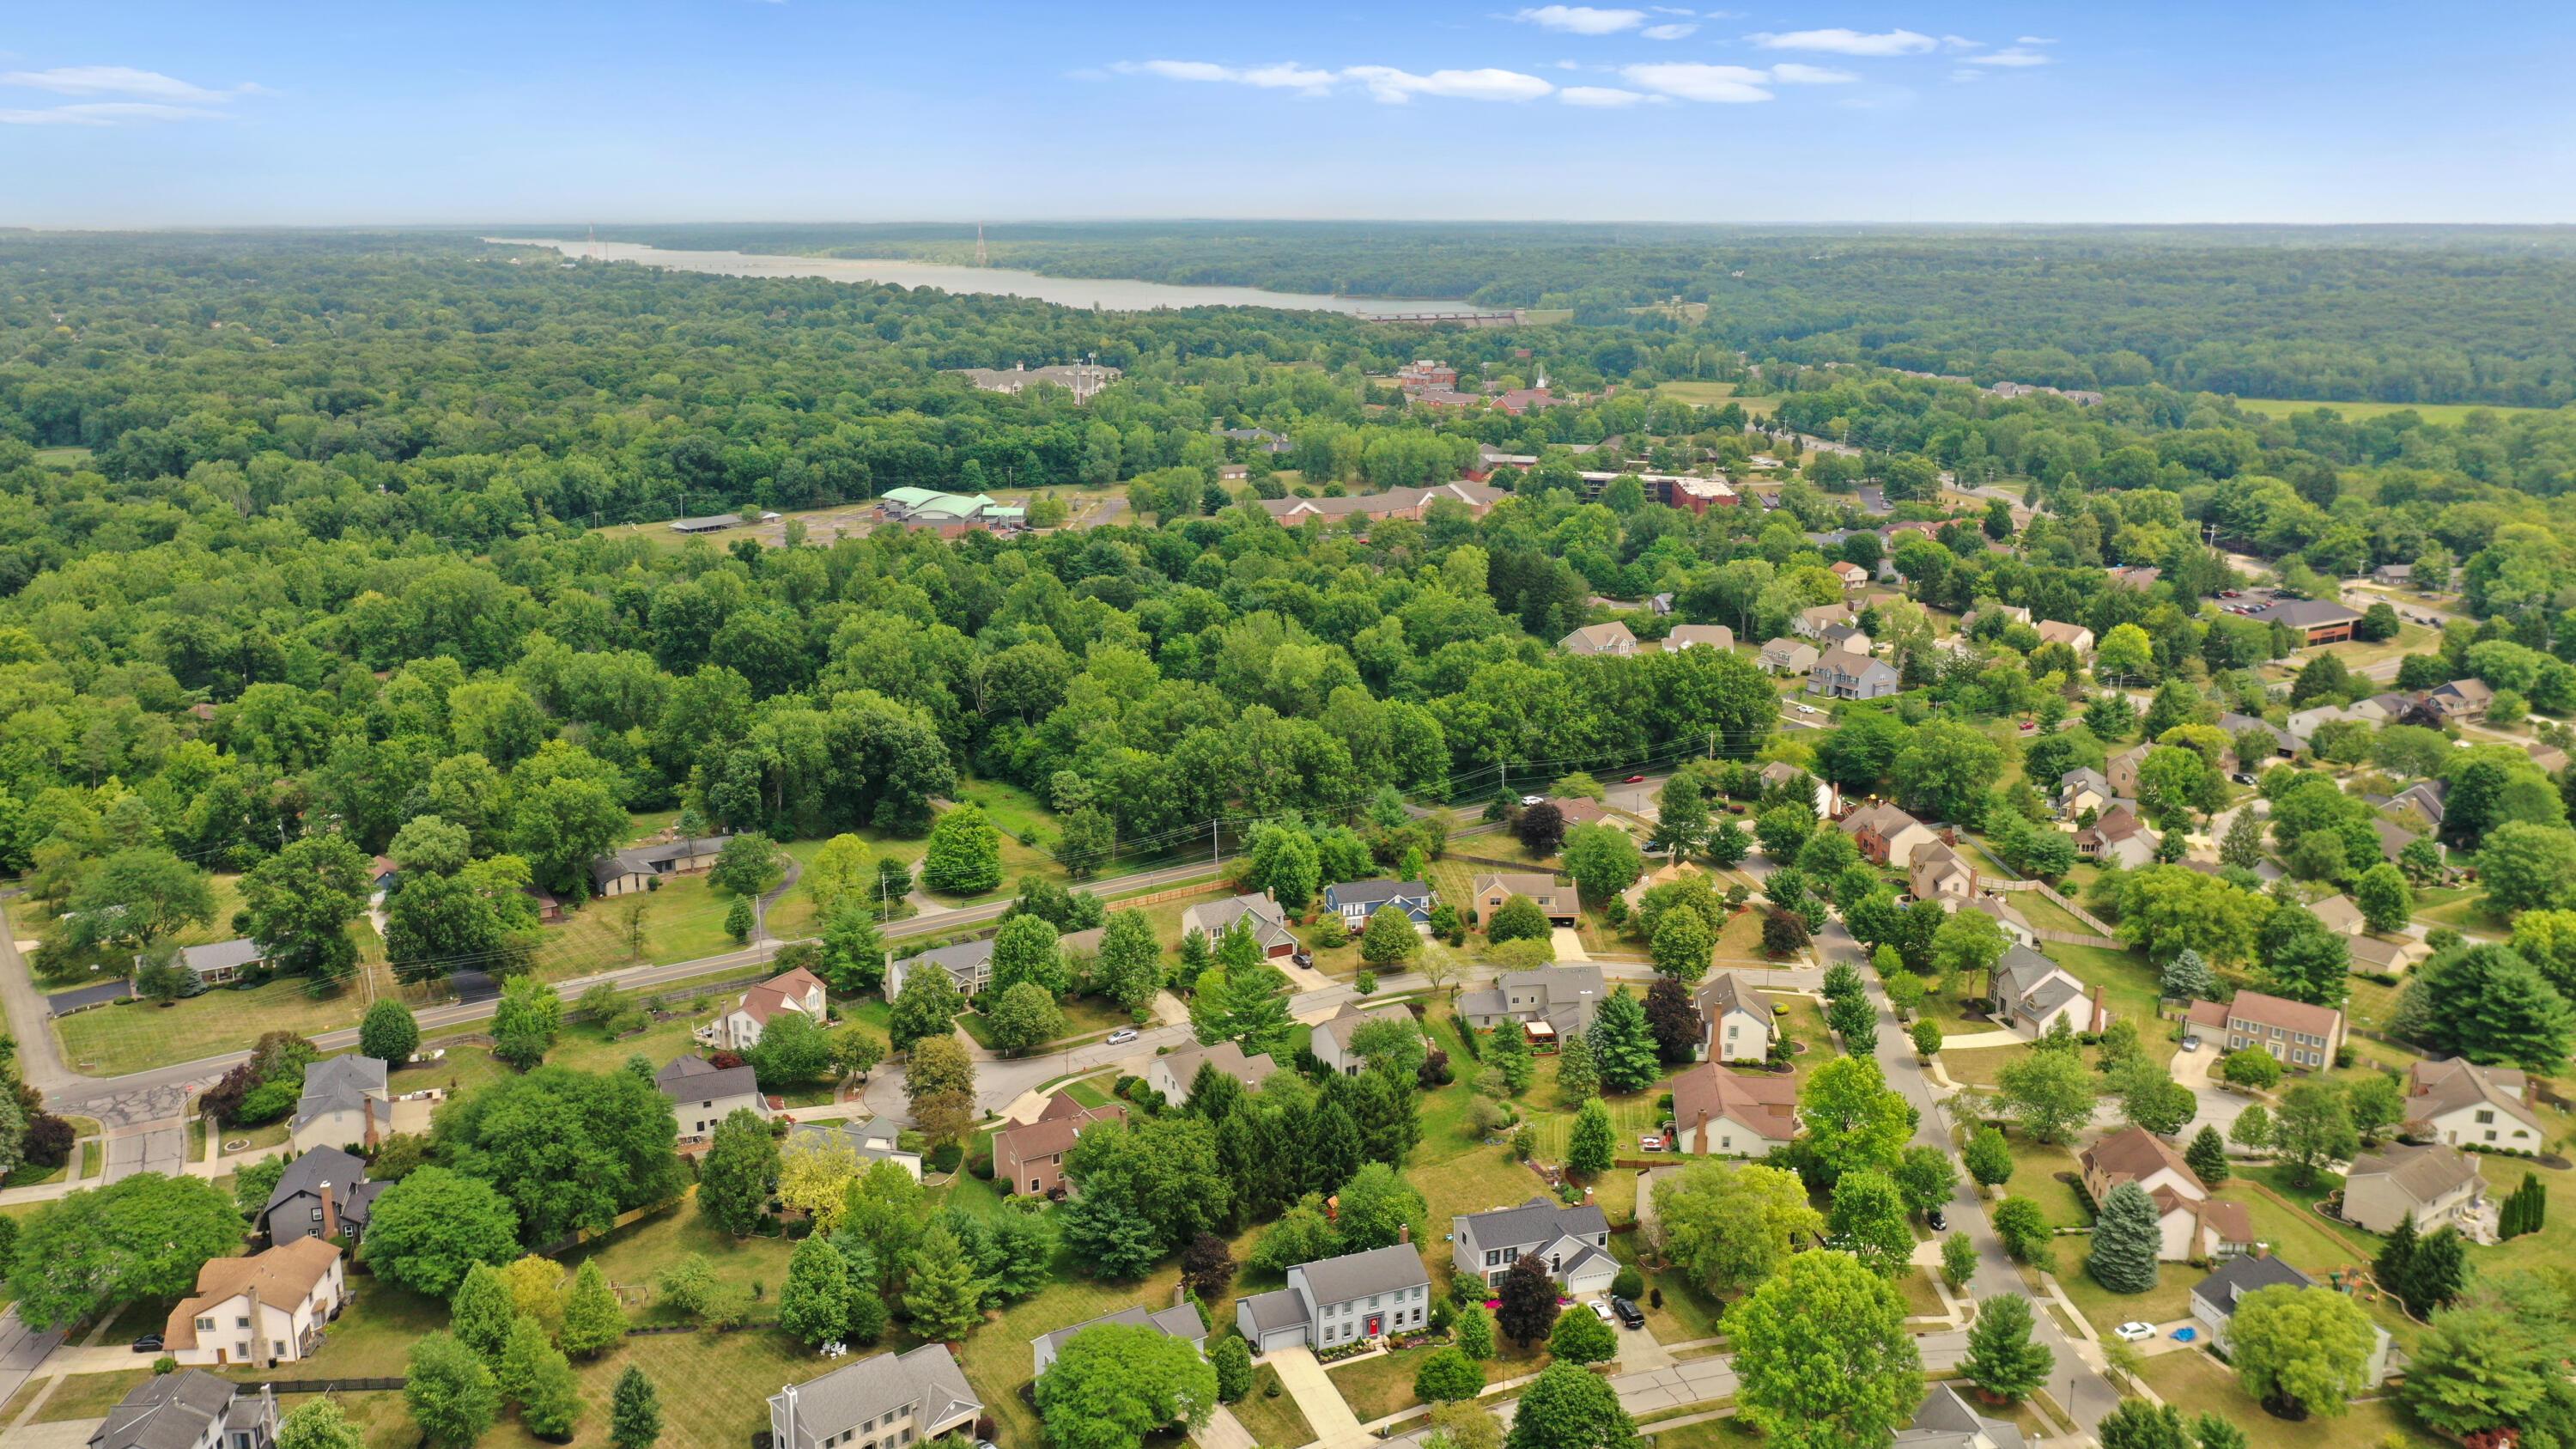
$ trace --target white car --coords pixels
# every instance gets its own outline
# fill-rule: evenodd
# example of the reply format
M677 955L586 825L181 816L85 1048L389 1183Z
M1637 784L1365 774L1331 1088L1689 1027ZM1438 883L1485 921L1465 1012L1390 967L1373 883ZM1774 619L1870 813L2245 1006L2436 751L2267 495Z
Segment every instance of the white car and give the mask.
M2115 1330L2117 1337L2126 1342L2139 1342L2153 1339L2156 1335L2156 1329L2154 1325L2141 1321L2132 1320L2119 1324Z
M1106 1037L1106 1044L1114 1046L1127 1044L1138 1039L1139 1031L1133 1027L1116 1029Z
M1545 802L1545 797L1538 795L1524 795L1520 800L1521 805L1528 807L1536 806Z
M2186 1053L2197 1052L2202 1044L2197 1036L2185 1036L2180 1043L2180 1050Z
M1803 715L1812 716L1820 715L1821 711L1810 705L1799 703L1794 706L1797 712Z
M1605 1323L1614 1323L1614 1314L1612 1309L1606 1301L1595 1299L1589 1305L1594 1314Z

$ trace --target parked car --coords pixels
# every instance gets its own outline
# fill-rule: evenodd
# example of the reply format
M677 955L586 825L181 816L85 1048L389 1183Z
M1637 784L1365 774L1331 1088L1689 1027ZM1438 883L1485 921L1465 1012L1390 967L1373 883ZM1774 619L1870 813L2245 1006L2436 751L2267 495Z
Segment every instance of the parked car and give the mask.
M1600 1300L1593 1300L1589 1305L1592 1311L1604 1323L1614 1322L1615 1317L1613 1310L1607 1302Z
M1291 958L1294 964L1302 968L1312 968L1314 963L1312 951L1301 949L1294 952Z
M2154 1325L2141 1321L2132 1320L2119 1324L2115 1330L2117 1337L2126 1342L2139 1342L2153 1339L2157 1335Z
M1624 1326L1632 1330L1643 1329L1646 1320L1643 1311L1630 1299L1615 1296L1610 1299L1611 1310Z
M1106 1043L1113 1046L1127 1044L1138 1039L1139 1031L1133 1027L1115 1029L1106 1039Z
M1936 1206L1928 1211L1926 1215L1927 1224L1933 1231L1946 1231L1947 1227L1946 1216L1943 1210Z
M135 1339L130 1346L133 1353L161 1353L164 1348L164 1338L158 1334L145 1334Z
M1540 795L1531 794L1522 796L1520 800L1521 805L1525 807L1535 806L1544 803L1545 797Z
M2180 1043L2180 1050L2187 1053L2196 1052L2200 1049L2201 1042L2197 1036L2185 1036Z
M1644 783L1648 777L1642 773L1627 776L1622 783L1629 784L1635 784Z
M1816 716L1822 712L1815 707L1804 703L1798 703L1794 707L1797 712L1803 715Z

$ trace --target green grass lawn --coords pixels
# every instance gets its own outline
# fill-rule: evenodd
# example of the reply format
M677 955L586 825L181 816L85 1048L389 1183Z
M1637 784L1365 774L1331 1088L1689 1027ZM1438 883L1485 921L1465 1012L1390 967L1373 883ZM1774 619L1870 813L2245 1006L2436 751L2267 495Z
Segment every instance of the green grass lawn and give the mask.
M1275 1367L1267 1364L1256 1364L1254 1384L1244 1399L1229 1407L1233 1415L1262 1449L1295 1449L1312 1441L1315 1435L1292 1396L1285 1391Z
M2092 1221L2078 1186L2058 1179L2060 1173L2073 1174L2077 1168L2071 1151L2063 1145L2046 1145L2026 1141L2016 1134L2009 1139L2016 1169L2005 1185L2008 1195L2031 1198L2039 1203L2054 1227L2081 1227Z
M2107 1338L2118 1323L2135 1320L2158 1324L2190 1316L2189 1295L2191 1287L2207 1275L2183 1263L2161 1264L2157 1286L2141 1294L2119 1294L2105 1288L2084 1268L2090 1245L2090 1237L2067 1236L2054 1241L2057 1279L2069 1298L2096 1330Z
M302 979L277 979L256 987L218 989L164 1006L140 1000L80 1012L52 1023L68 1062L84 1074L115 1075L250 1048L266 1031L287 1030L306 1036L356 1026L369 1001L365 990L354 985L321 1000L308 996ZM377 988L420 1006L441 999L416 988L403 988L381 979Z
M2317 402L2308 400L2238 398L2236 402L2240 410L2272 418L2287 418L2325 407L2352 424L2400 412L2413 411L2427 424L2456 427L2472 412L2485 411L2501 415L2551 410L2497 405L2450 403L2393 403L2358 401Z
M67 1374L55 1388L32 1422L43 1423L64 1423L99 1418L137 1387L154 1377L146 1359L143 1367L100 1373Z
M1425 1347L1377 1355L1346 1366L1334 1366L1328 1370L1333 1386L1363 1425L1420 1403L1414 1391L1414 1379L1422 1361L1435 1350Z
M2234 1374L2203 1350L2165 1353L2147 1360L2143 1375L2149 1385L2188 1420L2212 1412L2244 1429L2251 1441L2268 1449L2348 1449L2352 1446L2425 1446L2444 1442L2425 1432L2394 1402L2386 1400L2349 1406L2345 1414L2291 1423L2268 1414L2244 1392Z

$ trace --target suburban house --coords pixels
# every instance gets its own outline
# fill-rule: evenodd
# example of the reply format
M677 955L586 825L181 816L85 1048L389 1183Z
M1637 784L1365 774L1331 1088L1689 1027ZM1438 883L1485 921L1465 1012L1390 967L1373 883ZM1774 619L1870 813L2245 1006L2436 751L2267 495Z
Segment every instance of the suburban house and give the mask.
M1584 656L1630 656L1637 652L1637 641L1625 623L1614 621L1609 623L1584 626L1573 631L1559 640L1559 647L1569 653Z
M2078 767L2063 774L2060 779L2057 799L2060 812L2069 817L2079 816L2088 809L2098 813L2118 797L2104 774L2089 767Z
M1081 1322L1031 1340L1034 1377L1042 1377L1068 1342L1087 1329L1107 1325L1150 1328L1164 1336L1185 1341L1204 1356L1206 1331L1195 1305L1185 1302L1159 1310L1131 1307Z
M1143 1075L1146 1084L1161 1095L1167 1104L1177 1106L1187 1099L1202 1068L1213 1065L1220 1073L1231 1077L1248 1090L1256 1090L1279 1068L1268 1053L1246 1054L1237 1042L1227 1041L1211 1046L1188 1045L1153 1059Z
M1864 588L1872 581L1872 571L1850 561L1837 561L1828 568L1839 579L1845 592L1855 592Z
M2307 908L2329 932L2350 937L2362 935L2366 929L2366 921L2360 909L2348 895L2337 894L2316 902Z
M1864 632L1854 625L1835 625L1824 630L1820 638L1828 653L1839 651L1864 656L1870 655L1874 650L1874 641Z
M1987 1418L1977 1413L1951 1383L1937 1383L1932 1388L1908 1426L1895 1434L1890 1449L2024 1449L2026 1441L2020 1429L2011 1422Z
M1963 902L1976 894L1976 872L1958 852L1948 845L1935 841L1914 850L1907 870L1910 891L1918 900Z
M2391 863L2397 863L2405 849L2422 836L2381 816L2373 815L2369 822L2378 838L2383 858Z
M1766 642L1758 652L1758 662L1763 669L1778 675L1808 674L1820 656L1820 651L1812 644L1783 636Z
M2350 717L2375 725L2399 722L2411 711L2417 702L2415 696L2398 692L2383 692L2356 702L2347 708Z
M1009 1194L1052 1195L1064 1189L1063 1157L1084 1130L1097 1123L1124 1120L1124 1109L1113 1103L1097 1108L1086 1107L1061 1090L1050 1097L1036 1121L1008 1126L995 1135L992 1142L994 1181Z
M922 1174L921 1154L901 1148L899 1128L885 1118L853 1118L791 1124L781 1150L796 1151L801 1143L824 1147L835 1143L848 1147L863 1166L878 1161L890 1161L902 1167L917 1180Z
M2095 636L2089 628L2056 620L2042 620L2036 624L2035 629L2044 644L2064 644L2080 658L2089 656L2095 648Z
M1799 1127L1796 1111L1796 1080L1790 1075L1738 1073L1716 1062L1702 1062L1671 1079L1675 1129L1670 1146L1675 1153L1715 1156L1749 1157L1762 1155L1796 1137Z
M186 1369L144 1380L125 1395L86 1440L86 1449L271 1449L281 1423L273 1391L266 1385L239 1384L197 1369Z
M2261 718L2240 713L2231 712L2220 715L2216 726L2230 739L2232 752L2233 741L2239 736L2250 731L2260 730L2272 735L2276 754L2284 759L2294 757L2303 747L2303 743L2286 729Z
M2062 1020L2075 1033L2098 1032L2108 1025L2109 1013L2100 1004L2098 993L2051 960L2024 944L2009 945L1990 973L1989 1015L2029 1041L2049 1034Z
M2494 690L2483 681L2475 679L2452 680L2425 693L2424 702L2446 722L2475 722L2483 719L2493 698Z
M2384 937L2364 935L2350 939L2348 947L2350 969L2357 973L2399 976L2431 956L2431 947L2424 941L2410 937Z
M2386 563L2374 568L2370 576L2373 582L2386 586L2402 586L2412 583L2412 565L2408 563Z
M2285 729L2304 748L2310 747L2316 731L2327 724L2349 722L2369 725L2375 722L2345 706L2328 705L2293 711L2287 717Z
M594 896L615 896L657 888L662 881L684 875L702 874L712 869L729 836L682 838L636 846L591 861Z
M1179 924L1184 935L1193 930L1203 933L1211 944L1239 921L1247 923L1266 958L1292 957L1300 948L1299 940L1290 930L1280 905L1266 893L1249 893L1190 907L1182 913Z
M915 971L933 968L946 970L961 995L971 999L980 993L990 981L995 938L985 937L932 948L904 958L889 960L883 982L884 997L890 1002L900 994L903 985Z
M2393 1143L2356 1155L2345 1173L2343 1217L2374 1233L2387 1234L2410 1212L2422 1233L2449 1225L2474 1242L2494 1240L2494 1214L2484 1195L2484 1180L2475 1157L2454 1145Z
M1504 973L1489 987L1463 993L1458 999L1457 1013L1475 1029L1487 1030L1506 1018L1522 1022L1535 1046L1548 1050L1565 1037L1588 1030L1599 1004L1608 994L1602 970L1597 965L1569 965Z
M1473 905L1477 922L1489 924L1493 915L1514 895L1524 896L1537 903L1553 925L1572 926L1580 914L1579 890L1571 883L1559 884L1553 873L1501 872L1478 874L1472 882Z
M1758 773L1766 791L1777 790L1791 791L1810 805L1819 819L1831 819L1835 813L1837 798L1834 787L1797 766L1784 761L1774 761L1763 766Z
M2141 592L2147 591L2161 576L2161 569L2154 566L2113 567L2107 571L2108 582L2114 586Z
M1237 1327L1255 1354L1284 1347L1328 1348L1422 1327L1428 1322L1430 1279L1419 1254L1409 1241L1290 1267L1285 1288L1237 1299Z
M1338 1075L1357 1076L1365 1065L1352 1043L1362 1028L1375 1022L1399 1022L1412 1029L1419 1030L1409 1009L1397 1003L1365 1009L1356 1003L1345 1002L1333 1017L1313 1027L1309 1050L1328 1070Z
M2566 770L2571 760L2566 750L2534 740L2524 746L2526 755L2547 774L2556 775Z
M1379 909L1391 906L1403 911L1419 930L1427 931L1431 911L1437 900L1432 889L1426 882L1377 879L1327 885L1324 891L1324 908L1340 917L1346 930L1357 936Z
M2109 757L2104 772L2113 798L2131 800L2138 796L2138 771L2152 751L2152 744L2142 743Z
M2135 869L2154 860L2158 837L2148 829L2129 804L2123 801L2102 812L2092 826L2079 828L2075 834L2075 843L2078 850L2089 857L2106 864L2116 864L2125 869Z
M885 1352L852 1362L803 1384L787 1386L769 1399L772 1442L779 1449L896 1449L953 1435L960 1441L970 1440L983 1406L946 1344L933 1342L903 1353Z
M1470 481L1457 481L1431 486L1405 486L1377 493L1332 497L1293 496L1253 501L1282 526L1352 520L1362 531L1369 522L1392 519L1421 521L1434 504L1452 500L1463 505L1473 517L1482 517L1507 493Z
M827 1015L827 985L811 971L800 966L751 987L738 998L737 1005L701 1033L702 1037L711 1031L714 1044L736 1052L747 1050L758 1042L767 1023L782 1012L797 1012L821 1025Z
M244 937L228 941L179 948L176 965L192 975L200 988L231 984L265 966L266 957L254 941ZM147 958L138 955L134 960L138 970L147 963Z
M2186 1027L2213 1041L2226 1054L2252 1046L2259 1047L2287 1065L2299 1069L2322 1069L2331 1065L2343 1045L2345 1025L2341 1011L2251 991L2239 991L2228 1004L2194 1001L2185 1015Z
M1908 868L1917 849L1938 842L1939 838L1930 828L1891 802L1873 800L1870 804L1845 816L1836 826L1852 839L1862 856L1873 864L1902 870Z
M2354 626L2363 618L2360 613L2332 600L2280 600L2249 611L2246 617L2265 624L2279 623L2301 635L2305 645L2312 646L2348 641L2354 637Z
M1680 624L1672 627L1662 642L1664 652L1673 652L1692 647L1711 647L1723 650L1733 649L1735 643L1733 631L1726 625Z
M2026 948L2036 949L2038 942L2037 931L2023 914L2004 896L1993 894L1979 894L1963 902L1959 909L1979 913L1994 919L2007 940Z
M1640 908L1647 893L1655 887L1707 875L1700 867L1687 861L1668 861L1643 875L1621 894L1632 912Z
M394 1133L426 1134L436 1107L447 1096L443 1088L431 1088L396 1096L388 1090L386 1062L354 1054L317 1060L306 1065L300 1098L290 1123L289 1142L300 1152L322 1147L372 1147Z
M248 1364L262 1367L299 1360L319 1346L323 1327L337 1316L346 1298L341 1250L325 1238L309 1236L245 1257L212 1259L200 1266L194 1293L170 1310L164 1330L164 1352L183 1366Z
M2158 1257L2165 1261L2192 1261L2225 1258L2250 1250L2254 1240L2250 1214L2242 1203L2212 1199L2207 1187L2171 1145L2142 1128L2131 1127L2105 1137L2077 1155L2084 1189L2097 1205L2120 1184L2134 1182L2152 1199L2158 1211L2161 1236Z
M2287 1287L2302 1290L2317 1287L2316 1280L2267 1251L2260 1250L2238 1255L2191 1288L2191 1315L2207 1329L2211 1347L2222 1354L2229 1353L2229 1325L2236 1307L2246 1296L2266 1288ZM2373 1324L2375 1339L2365 1375L2368 1385L2377 1387L2386 1378L2391 1338L2386 1330Z
M2483 1067L2457 1057L2433 1062L2417 1062L2409 1070L2403 1129L2407 1135L2450 1145L2479 1144L2526 1152L2537 1152L2546 1141L2546 1131L2526 1100L2527 1084L2523 1073L2510 1067Z
M1856 615L1846 604L1835 603L1815 606L1799 611L1792 619L1792 631L1801 638L1821 639L1826 629L1836 626L1852 624Z
M1865 654L1854 653L1838 646L1819 657L1809 671L1808 693L1840 698L1863 700L1882 698L1898 693L1902 680L1894 668Z
M2446 781L2428 780L2413 783L2390 799L2391 808L2413 810L2430 826L2436 829L2444 825L2448 786Z
M735 1110L749 1110L765 1123L774 1111L768 1098L757 1089L755 1069L746 1064L721 1068L696 1055L682 1055L661 1069L654 1078L657 1089L674 1101L677 1141L685 1143L707 1140L719 1124Z
M1721 970L1702 984L1694 999L1706 1027L1706 1059L1724 1062L1746 1061L1757 1063L1767 1061L1775 1029L1775 1012L1769 998L1746 983L1738 972Z
M1571 1297L1606 1291L1619 1266L1608 1250L1609 1226L1601 1209L1590 1201L1570 1208L1542 1196L1533 1196L1523 1204L1453 1217L1452 1260L1457 1275L1495 1285L1524 1257L1535 1254L1549 1275Z
M302 1152L289 1160L255 1223L275 1247L310 1237L328 1239L345 1235L352 1242L360 1241L373 1201L389 1184L368 1182L365 1163L353 1154L335 1146Z

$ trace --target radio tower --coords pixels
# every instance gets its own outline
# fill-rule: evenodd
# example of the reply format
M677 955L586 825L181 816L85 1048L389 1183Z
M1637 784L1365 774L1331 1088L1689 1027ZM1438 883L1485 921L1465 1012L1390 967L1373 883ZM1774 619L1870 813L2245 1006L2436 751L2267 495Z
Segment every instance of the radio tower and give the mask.
M597 238L595 223L588 225L588 236L590 259L597 261L604 261L604 256Z
M989 265L983 227L982 223L978 224L974 266L984 268Z

